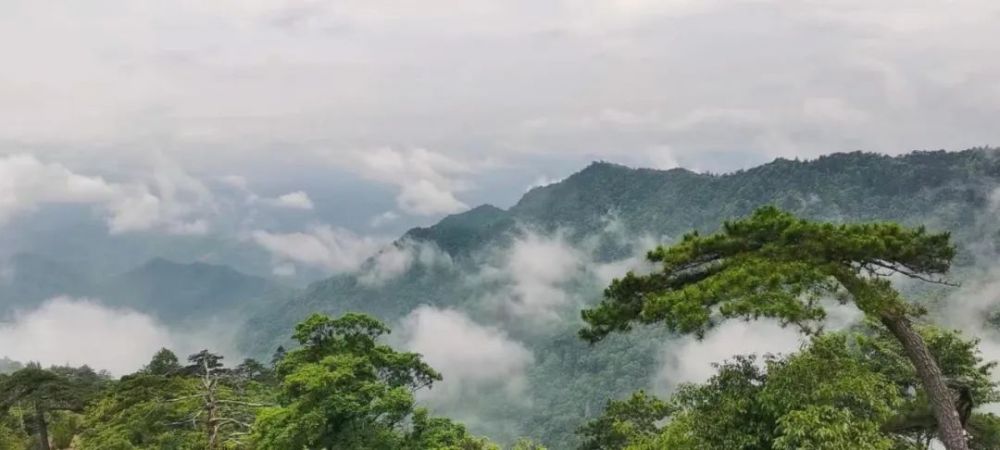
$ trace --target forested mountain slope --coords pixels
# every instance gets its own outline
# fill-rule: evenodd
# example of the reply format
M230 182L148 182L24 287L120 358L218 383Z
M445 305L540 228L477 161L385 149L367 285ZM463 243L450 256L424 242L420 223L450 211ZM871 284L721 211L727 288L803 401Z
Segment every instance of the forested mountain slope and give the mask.
M1000 157L996 150L974 149L961 152L918 152L896 157L863 153L834 154L809 161L779 160L748 170L727 174L701 174L682 169L665 170L637 169L598 162L558 183L533 189L508 210L486 205L446 218L433 227L412 229L391 247L371 259L359 273L335 276L317 283L275 308L269 308L250 321L243 344L250 353L264 356L283 341L285 331L312 311L337 314L352 310L371 313L386 321L413 320L413 311L422 305L462 312L478 323L499 329L531 351L533 361L527 368L523 400L502 389L479 389L475 403L436 398L438 408L471 424L472 428L501 438L528 434L555 448L567 448L575 443L574 428L599 412L604 400L652 386L666 334L658 330L643 330L589 347L576 337L579 307L596 301L610 277L642 264L635 258L657 242L668 242L693 229L708 233L726 219L743 216L762 204L773 204L808 218L838 221L889 220L951 230L964 250L974 244L978 252L993 252L999 226L993 217L1000 178ZM958 263L972 264L971 252L963 251Z
M283 297L293 290L260 277L245 274L226 266L202 263L180 263L160 258L155 258L129 271L107 278L101 278L87 272L85 268L33 254L17 254L6 262L0 283L0 317L18 310L25 311L35 308L46 300L58 296L81 297L91 298L107 305L132 309L148 314L167 324L176 324L188 320L202 319L215 314L229 315L259 307L259 302Z
M198 262L183 264L160 258L154 258L141 266L103 282L97 287L98 296L113 305L126 306L152 315L168 323L174 323L191 318L204 317L219 313L231 314L239 310L248 310L257 306L260 301L272 299L287 294L290 290L263 278L242 273L226 266Z
M33 308L43 301L55 296L88 294L94 291L97 279L80 267L34 254L21 253L12 256L2 264L0 274L0 318L16 310Z

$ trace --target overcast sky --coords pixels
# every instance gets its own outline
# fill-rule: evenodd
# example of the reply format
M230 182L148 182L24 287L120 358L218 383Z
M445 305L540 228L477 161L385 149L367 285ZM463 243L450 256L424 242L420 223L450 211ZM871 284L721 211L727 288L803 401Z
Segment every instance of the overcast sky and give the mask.
M92 206L110 234L149 232L186 236L226 229L269 249L312 239L340 252L362 253L374 245L369 236L386 236L486 201L509 207L530 185L560 179L598 158L635 166L727 171L774 159L860 149L894 154L917 149L956 149L1000 143L1000 5L997 1L821 0L548 0L458 1L104 0L78 1L0 0L0 155L0 221L9 222L52 204L77 203ZM330 255L295 255L331 269L341 267Z

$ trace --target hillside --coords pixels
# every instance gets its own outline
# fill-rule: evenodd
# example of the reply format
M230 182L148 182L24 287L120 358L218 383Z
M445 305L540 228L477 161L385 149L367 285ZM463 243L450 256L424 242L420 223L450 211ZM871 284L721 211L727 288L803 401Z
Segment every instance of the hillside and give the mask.
M290 290L260 277L248 275L226 266L198 262L183 264L160 258L154 258L141 266L102 282L97 288L97 295L112 305L125 306L150 314L167 323L174 323L193 318L199 318L221 313L232 314L238 311L247 311L258 306L261 301L281 297Z
M246 312L258 307L261 301L282 297L290 293L290 289L260 277L244 274L227 266L202 263L179 263L160 258L155 258L129 271L104 279L99 278L72 264L32 254L17 254L7 261L3 277L0 281L0 317L16 310L30 310L51 297L62 296L95 298L108 305L128 308L146 313L167 324L173 324L223 313L227 315Z
M651 386L666 336L657 330L641 330L628 336L617 336L591 349L575 337L580 306L597 300L609 276L623 274L653 242L668 242L691 230L710 231L724 220L745 215L760 205L773 204L806 217L836 221L889 220L951 230L964 249L974 243L979 251L995 251L998 226L989 216L1000 181L1000 157L995 150L976 149L959 152L918 152L896 157L856 152L826 156L810 161L778 160L752 169L728 174L701 174L682 169L665 170L638 169L598 162L560 182L532 190L508 210L486 205L446 218L432 227L412 229L382 255L376 255L359 274L336 276L314 284L279 307L251 319L243 346L252 354L267 355L283 340L283 333L310 312L366 311L390 322L399 320L421 305L460 310L481 323L496 324L531 350L534 360L526 375L531 405L520 404L502 391L480 391L478 405L444 403L438 407L467 420L474 429L501 438L523 434L541 439L553 448L566 448L575 442L574 427L598 413L605 399ZM383 262L398 254L409 255L403 267L386 274ZM588 269L564 262L577 257ZM963 251L960 261L970 261L969 252Z
M50 298L61 295L89 295L94 292L97 280L82 268L72 264L29 253L20 253L12 256L3 264L0 279L0 318L16 310L29 309Z

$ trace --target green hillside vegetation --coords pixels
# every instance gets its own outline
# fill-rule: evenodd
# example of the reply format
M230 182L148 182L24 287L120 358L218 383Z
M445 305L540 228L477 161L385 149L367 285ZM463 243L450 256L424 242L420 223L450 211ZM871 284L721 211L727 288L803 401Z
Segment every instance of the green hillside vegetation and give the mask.
M581 442L574 429L599 414L608 398L627 398L633 391L650 388L660 365L660 353L672 334L662 328L639 326L630 334L614 334L594 348L572 336L581 325L578 309L599 302L605 281L586 268L559 287L574 301L557 310L560 320L535 324L506 316L485 299L516 295L508 279L482 279L481 268L499 266L514 242L530 234L562 239L569 245L584 249L580 264L589 267L644 253L654 243L672 243L693 229L703 234L713 232L726 220L745 216L761 205L774 205L802 217L838 223L888 220L910 226L925 225L932 230L949 230L958 246L953 277L959 281L980 254L995 254L1000 229L988 213L996 187L1000 186L1000 159L994 149L976 149L959 152L918 152L896 157L864 153L835 154L808 161L779 160L748 170L727 174L701 174L682 169L666 170L634 169L607 163L596 163L556 184L533 189L508 211L486 205L445 219L435 226L411 230L394 245L403 249L426 244L447 256L449 264L412 264L404 273L376 284L366 283L363 274L338 275L311 285L306 291L251 319L242 345L251 354L265 356L282 342L282 331L310 313L366 312L392 324L423 304L462 310L483 323L503 322L513 338L526 344L535 357L528 371L530 406L505 398L504 394L483 393L472 429L507 441L519 435L536 436L554 449L572 448ZM946 288L900 286L904 293L931 305L952 290Z
M833 155L810 161L779 160L754 169L722 175L636 169L598 162L559 183L531 190L511 209L483 206L409 232L355 272L318 281L301 293L269 292L271 284L224 268L154 261L110 284L141 293L130 300L167 318L182 308L204 313L253 308L240 343L252 358L232 366L207 349L182 360L167 349L156 353L144 369L116 380L87 368L51 368L7 362L10 374L0 376L0 448L151 449L557 449L843 449L928 450L937 438L950 450L1000 447L1000 419L976 408L1000 400L992 361L985 360L974 338L936 324L939 313L962 306L951 281L972 281L996 260L1000 231L994 215L1000 181L1000 156L995 150L975 149L962 152L919 152L897 157L858 153ZM486 385L446 396L463 367L436 366L407 346L415 315L430 306L463 317L520 346L532 356L517 387ZM799 350L779 355L742 355L716 365L710 380L654 392L666 349L688 335L702 338L728 321L770 319L802 332ZM835 302L865 317L849 329L828 331L821 325ZM514 379L499 362L479 361L475 370Z
M198 262L186 264L177 263L160 258L156 258L137 268L102 282L97 289L97 296L112 305L125 306L152 315L167 323L178 323L186 319L225 313L229 315L261 308L261 302L279 298L292 291L266 279L241 273L229 267Z
M14 450L43 449L115 450L210 449L288 449L292 448L379 449L501 450L501 446L469 433L464 426L444 417L436 417L416 405L414 392L432 387L442 376L413 353L400 352L377 341L389 328L370 316L351 314L335 318L315 314L297 326L294 335L299 347L277 355L271 365L249 360L227 368L221 356L205 350L189 356L184 364L167 348L157 352L142 370L115 380L86 368L53 367L45 370L34 364L0 377L0 448ZM506 448L517 450L545 450L524 438Z

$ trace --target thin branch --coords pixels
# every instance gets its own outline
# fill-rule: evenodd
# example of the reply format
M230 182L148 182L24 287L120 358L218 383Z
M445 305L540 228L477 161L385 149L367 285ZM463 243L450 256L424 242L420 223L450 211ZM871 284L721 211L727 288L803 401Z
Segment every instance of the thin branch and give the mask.
M952 282L942 278L935 279L927 277L908 268L897 264L892 264L877 260L864 262L865 265L869 264L895 272L910 278L934 284L938 284L953 287L960 287L959 283Z
M251 407L266 407L277 406L276 404L262 403L258 403L246 402L231 400L219 399L215 401L218 403L223 403L232 404Z

